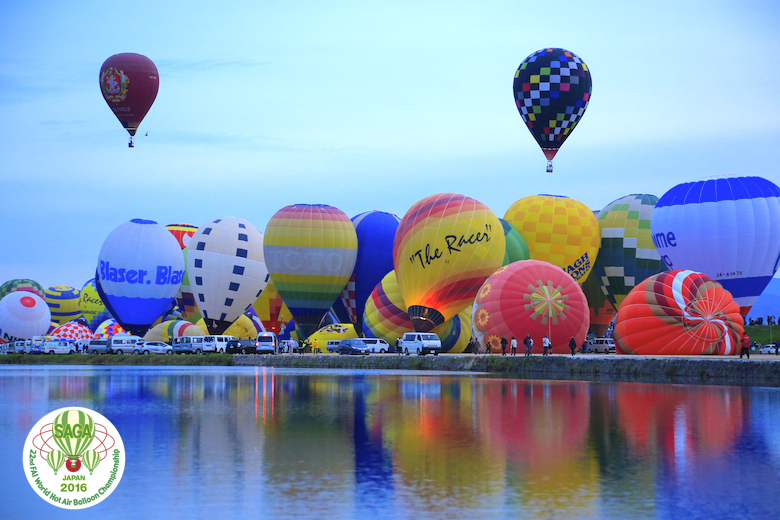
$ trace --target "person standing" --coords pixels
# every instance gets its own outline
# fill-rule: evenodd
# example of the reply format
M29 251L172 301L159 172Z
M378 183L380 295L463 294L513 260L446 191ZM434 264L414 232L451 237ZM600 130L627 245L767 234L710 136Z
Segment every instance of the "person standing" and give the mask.
M312 352L315 354L319 353L318 343L318 339L316 337L313 341L313 343Z
M533 340L531 339L530 334L527 334L526 338L524 339L524 343L526 350L526 356L531 356L531 352L533 344Z
M513 356L516 355L517 347L517 341L516 339L513 335L510 344L511 355Z
M507 341L505 336L502 336L500 343L501 343L502 356L505 356L506 354Z
M548 349L551 355L552 351L551 342L547 335L544 335L543 342L543 354L544 356L548 355Z
M750 352L750 345L751 341L749 335L744 331L741 340L740 359L742 359L744 353L747 357L749 360Z
M572 336L569 342L569 347L571 352L571 356L574 356L575 354L576 346L576 342L573 336Z

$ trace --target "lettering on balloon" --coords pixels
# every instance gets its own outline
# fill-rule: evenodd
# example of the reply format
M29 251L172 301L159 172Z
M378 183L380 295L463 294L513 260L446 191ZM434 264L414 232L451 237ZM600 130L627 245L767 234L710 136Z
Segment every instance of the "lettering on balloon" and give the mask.
M676 238L673 232L663 233L664 232L654 233L652 237L654 244L657 249L668 247L677 247Z
M579 280L589 272L591 266L587 252L575 261L573 265L567 266L566 271L569 274L576 280L580 281Z
M484 232L478 232L468 235L464 234L459 236L455 235L448 235L444 237L447 249L448 256L462 252L464 246L475 245L481 242L488 242L491 240L492 226L486 223ZM424 270L435 261L442 258L445 252L437 247L434 247L429 243L424 247L412 254L409 258L411 264L414 265L417 261ZM449 263L446 259L444 263Z
M110 262L101 260L99 264L100 278L103 281L108 281L120 283L137 284L151 284L152 282L148 270L119 268L111 266ZM172 266L157 266L154 281L155 285L165 285L169 284L176 285L182 282L184 274L184 270L174 270Z

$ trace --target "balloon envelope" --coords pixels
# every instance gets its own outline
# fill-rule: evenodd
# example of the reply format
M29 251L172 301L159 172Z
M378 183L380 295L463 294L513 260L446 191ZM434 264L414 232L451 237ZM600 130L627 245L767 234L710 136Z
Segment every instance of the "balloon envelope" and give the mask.
M744 317L775 274L780 256L780 188L773 183L760 177L734 177L678 184L660 198L653 212L651 228L654 243L662 259L669 269L686 269L705 273L728 290L739 305Z
M150 59L142 55L133 53L121 53L109 57L101 66L99 80L102 94L106 102L120 122L130 135L134 136L138 127L155 100L159 86L159 75L156 67Z
M197 226L190 224L175 223L167 225L164 227L173 234L182 249L188 248L190 244L192 236L194 235L198 228Z
M735 354L743 329L743 320L739 312L739 306L724 287L705 274L687 270L662 272L645 280L634 288L625 299L618 312L613 335L618 352L625 354L672 355L696 355L707 354L726 355Z
M107 320L112 318L110 311L107 309L100 296L97 289L95 278L93 278L84 284L80 292L79 307L82 316L86 321L90 329L94 332L100 324Z
M196 300L187 270L187 259L189 248L182 249L185 266L185 271L181 286L176 297L176 302L183 319L196 324L202 318L202 314L198 308Z
M281 209L272 217L267 226L264 249L271 277L277 290L290 310L299 330L305 339L316 330L322 318L345 287L354 269L357 256L357 236L351 220L339 209L325 205L295 204Z
M499 219L505 234L506 250L502 266L505 266L513 262L521 260L526 260L530 259L530 252L526 241L513 225L504 219Z
M231 217L223 217L202 225L192 238L192 247L188 248L187 259L187 273L197 304L210 333L221 334L260 296L268 281L268 271L265 263L263 249L263 235L250 223L244 220Z
M393 256L395 269L404 302L416 330L425 332L444 322L471 304L481 284L502 264L506 249L506 239L499 219L482 203L464 195L447 193L430 196L416 203L404 216L396 233Z
M179 290L184 273L184 264L181 251L176 240L165 228L150 220L134 219L119 226L111 232L104 242L99 255L96 282L101 299L113 316L128 332L142 336L170 305Z
M96 329L94 334L94 338L105 338L113 336L119 334L126 334L126 332L116 320L112 318L105 321L100 324Z
M592 90L591 76L588 67L575 53L559 48L545 48L530 54L520 65L515 74L513 88L516 105L525 124L549 161L551 161L559 149L582 118L589 103ZM547 170L552 172L551 163Z
M72 321L61 325L49 333L53 337L59 338L71 341L76 341L84 339L88 340L93 338L93 334L89 327L74 321Z
M73 320L78 319L81 315L79 306L80 298L80 291L70 286L54 286L48 288L45 292L45 300L50 309L52 321L58 325L61 325Z
M272 279L269 279L267 286L252 306L257 316L258 316L266 330L277 334L281 333L282 321L289 322L292 318L291 312L287 307L276 289Z
M36 294L25 291L17 291L9 294L0 301L0 343L8 343L12 341L30 339L34 336L43 336L48 331L50 324L50 311L45 301Z
M45 291L42 285L35 281L30 279L14 279L6 282L0 287L0 300L12 292L19 291L25 291L34 293L43 299L45 299Z

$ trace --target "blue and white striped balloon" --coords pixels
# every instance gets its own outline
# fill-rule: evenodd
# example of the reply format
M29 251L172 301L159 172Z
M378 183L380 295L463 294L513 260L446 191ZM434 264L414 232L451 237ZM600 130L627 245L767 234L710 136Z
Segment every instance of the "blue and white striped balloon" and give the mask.
M733 296L745 316L769 282L777 269L780 258L780 188L762 177L733 177L678 184L660 198L653 212L651 223L653 241L664 262L670 270L687 269L702 272L721 283Z

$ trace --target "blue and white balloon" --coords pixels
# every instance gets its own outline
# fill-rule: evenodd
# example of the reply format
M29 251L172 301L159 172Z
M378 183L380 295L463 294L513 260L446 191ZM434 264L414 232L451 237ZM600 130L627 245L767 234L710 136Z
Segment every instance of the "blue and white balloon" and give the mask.
M664 262L670 270L687 269L702 272L719 282L729 291L745 316L769 282L777 269L780 256L780 188L762 177L734 177L678 184L660 198L653 212L651 223L653 241Z
M162 226L152 220L134 219L119 226L111 232L105 240L99 254L96 279L101 299L114 317L127 332L142 336L159 317L169 308L179 289L184 275L184 262L180 247L174 236Z

